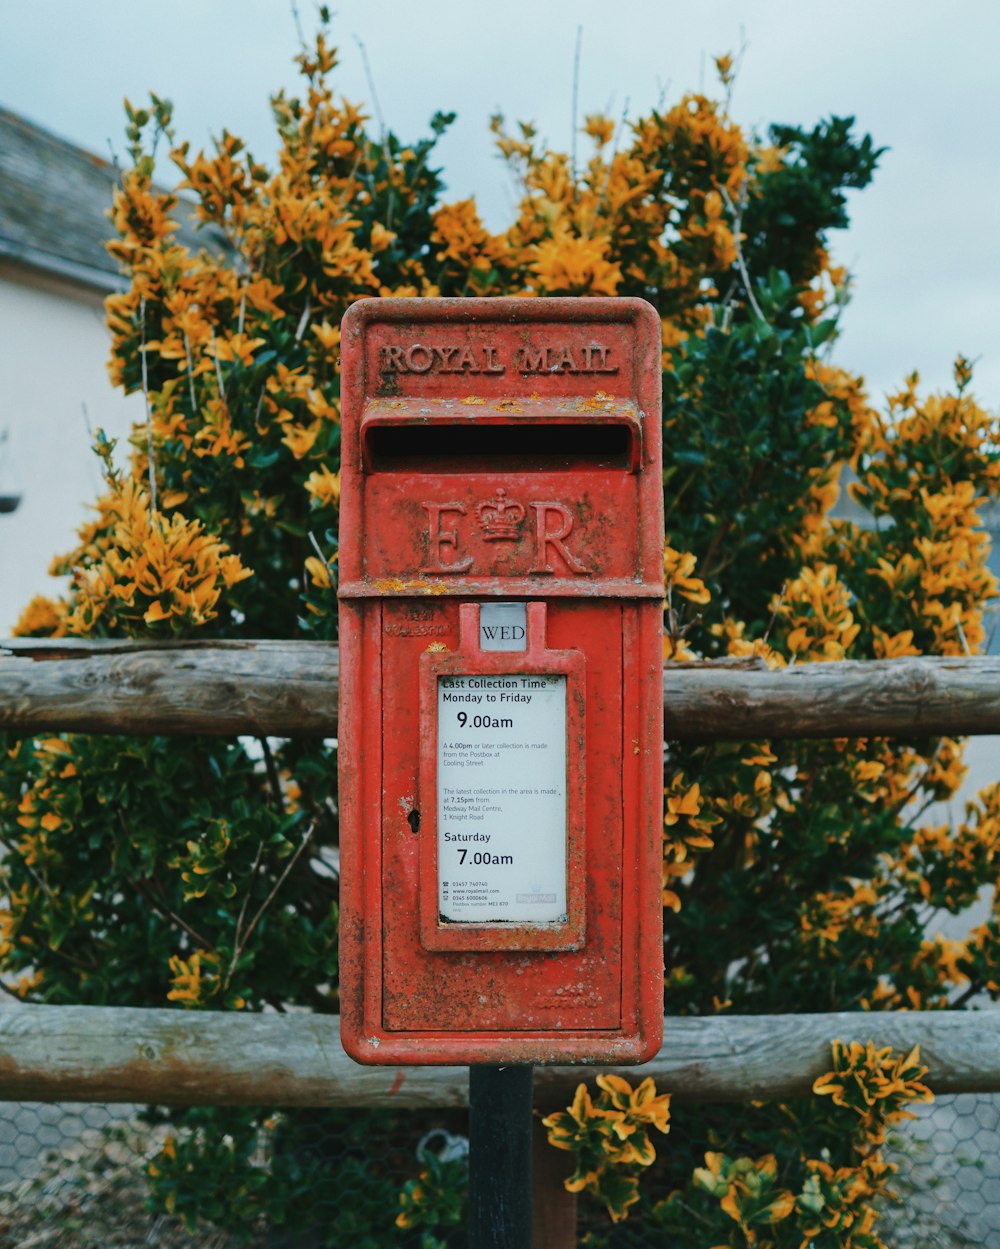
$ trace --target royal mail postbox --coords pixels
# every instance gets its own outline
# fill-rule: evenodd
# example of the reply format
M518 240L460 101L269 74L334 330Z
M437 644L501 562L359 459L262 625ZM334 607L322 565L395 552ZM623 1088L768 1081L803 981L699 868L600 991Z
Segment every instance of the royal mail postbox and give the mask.
M386 299L354 303L343 321L339 778L341 845L341 1005L343 1045L365 1063L638 1062L654 1054L661 1041L663 973L660 889L662 773L662 507L659 319L649 304L633 299Z

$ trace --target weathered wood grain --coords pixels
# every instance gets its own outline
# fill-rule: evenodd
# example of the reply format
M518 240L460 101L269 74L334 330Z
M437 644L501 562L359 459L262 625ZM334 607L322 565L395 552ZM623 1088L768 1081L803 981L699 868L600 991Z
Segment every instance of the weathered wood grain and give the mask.
M571 1152L549 1148L547 1131L537 1115L532 1121L532 1215L531 1244L534 1249L576 1249L579 1242L577 1224L577 1192L567 1192L563 1182L573 1173L576 1157ZM546 1111L559 1108L558 1104L554 1107L542 1107Z
M300 641L201 642L168 643L17 639L0 644L0 727L23 733L60 730L131 734L203 734L336 735L339 656L336 644ZM923 658L802 665L776 672L744 660L668 665L663 681L666 737L681 740L737 740L756 737L925 736L1000 733L1000 657L977 658Z
M866 736L909 737L1000 733L1000 657L941 658L922 657L874 661L849 661L796 665L776 672L765 669L729 671L710 665L668 666L664 680L666 737L688 740L733 740L758 737L803 738Z
M465 1106L468 1093L468 1069L453 1067L362 1068L347 1057L340 1046L338 1019L307 1014L263 1015L115 1008L14 1005L0 1008L0 1099L185 1104L423 1108ZM815 1079L830 1068L830 1046L833 1039L870 1041L905 1051L919 1043L931 1087L938 1093L1000 1092L1000 1012L899 1012L667 1019L663 1049L653 1061L638 1068L611 1068L632 1079L650 1075L679 1101L719 1103L806 1095ZM576 1083L595 1070L585 1067L536 1068L536 1102L548 1108L571 1095Z
M18 639L0 644L0 727L25 732L60 730L137 735L174 734L307 736L336 734L339 652L335 644L289 641L149 643L102 641Z

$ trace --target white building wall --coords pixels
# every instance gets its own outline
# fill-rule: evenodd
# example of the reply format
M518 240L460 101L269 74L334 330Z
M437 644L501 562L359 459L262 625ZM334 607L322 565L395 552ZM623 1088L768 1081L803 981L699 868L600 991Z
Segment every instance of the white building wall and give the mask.
M126 397L112 388L105 369L111 339L104 325L102 295L77 285L52 280L12 265L0 264L0 434L10 432L6 445L0 445L0 493L21 493L23 499L15 513L0 514L0 638L9 636L24 606L38 593L53 595L61 584L46 574L52 557L72 548L77 527L88 518L87 505L95 499L102 486L97 458L89 451L90 439L83 410L85 404L91 425L125 441L133 420L143 419L141 396Z

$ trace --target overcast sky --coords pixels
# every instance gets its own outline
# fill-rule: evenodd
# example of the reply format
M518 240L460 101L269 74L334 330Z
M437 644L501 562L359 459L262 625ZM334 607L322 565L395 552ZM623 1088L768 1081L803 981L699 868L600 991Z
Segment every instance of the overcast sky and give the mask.
M716 90L711 56L747 44L732 109L744 126L762 130L773 121L809 125L830 114L852 114L888 151L873 186L852 199L853 228L832 238L835 258L852 269L857 285L837 357L866 376L875 399L917 367L930 386L946 386L956 352L979 358L976 389L985 404L1000 407L1000 142L1000 5L994 0L839 0L834 6L806 0L575 0L500 0L341 0L333 29L342 52L338 88L353 101L371 101L358 40L364 41L385 123L407 140L422 136L435 109L458 111L458 121L439 149L451 197L476 196L489 226L500 229L510 218L513 188L491 147L487 118L498 108L511 119L534 119L551 144L568 149L571 131L574 45L582 26L578 113L628 108L633 117L690 89ZM266 101L271 91L294 83L295 23L287 0L0 0L0 103L97 152L124 151L121 99L142 100L151 89L174 100L178 133L199 147L224 127L245 138L256 155L269 158L276 150ZM300 20L308 35L315 25L313 0L300 0Z

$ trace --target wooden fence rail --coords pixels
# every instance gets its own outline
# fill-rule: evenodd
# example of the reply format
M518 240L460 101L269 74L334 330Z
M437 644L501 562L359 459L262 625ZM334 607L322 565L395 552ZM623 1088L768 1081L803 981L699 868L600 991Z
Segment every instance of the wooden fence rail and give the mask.
M272 1015L128 1008L24 1005L0 1008L0 1099L175 1104L396 1108L451 1107L467 1105L468 1069L456 1067L361 1067L341 1050L338 1019L303 1013ZM654 1060L640 1067L609 1068L632 1080L650 1075L679 1101L720 1102L786 1098L808 1094L814 1079L830 1069L832 1040L871 1042L905 1050L918 1043L936 1093L1000 1092L1000 1012L915 1011L768 1016L667 1018L663 1048ZM587 1066L536 1068L536 1102L544 1107L564 1103L588 1072Z
M339 653L335 644L299 641L198 642L154 643L150 642L17 639L0 643L0 728L17 732L74 731L138 735L177 734L329 736L336 735ZM666 737L692 741L857 736L926 736L1000 733L1000 658L926 658L810 664L770 672L759 660L728 660L667 665L664 682Z

